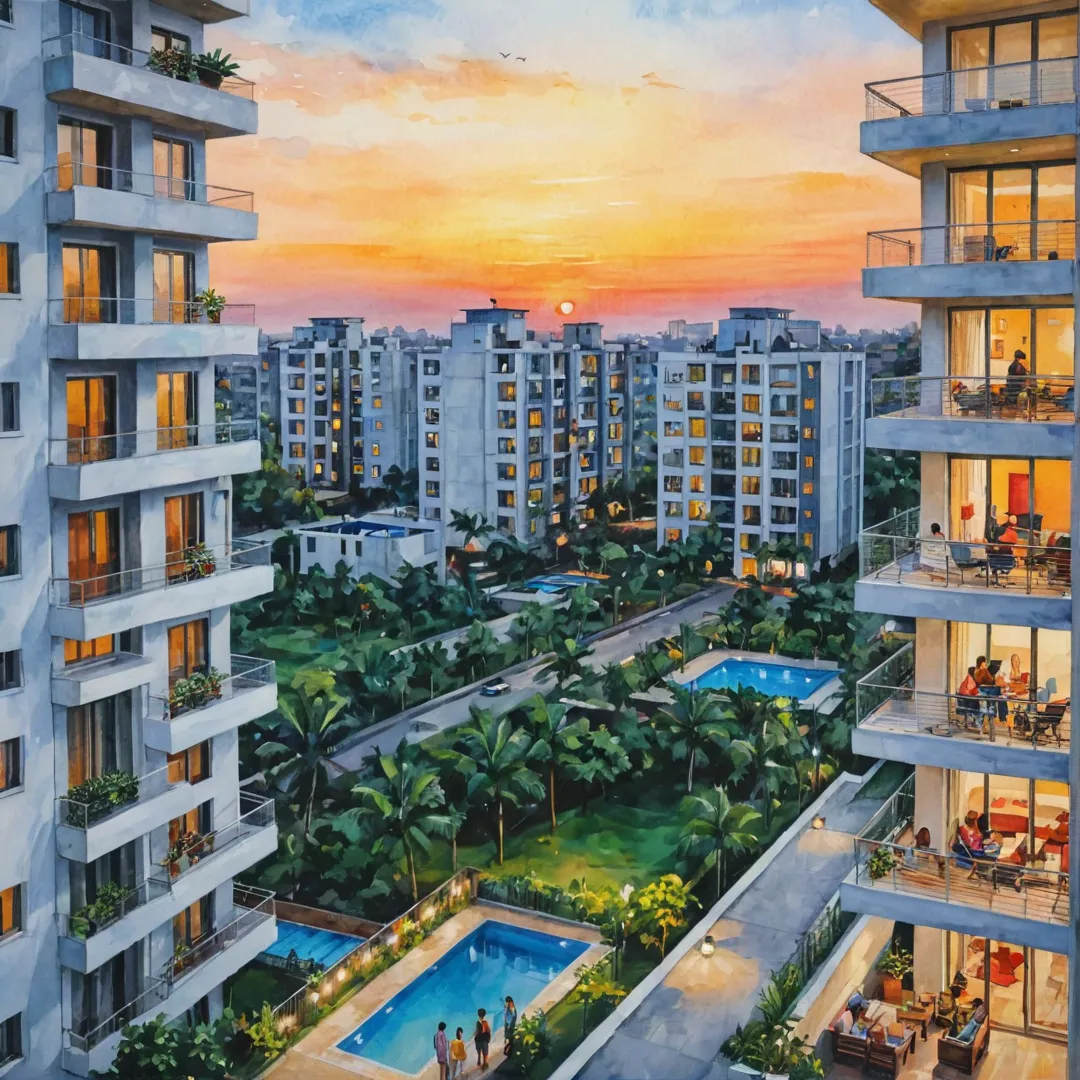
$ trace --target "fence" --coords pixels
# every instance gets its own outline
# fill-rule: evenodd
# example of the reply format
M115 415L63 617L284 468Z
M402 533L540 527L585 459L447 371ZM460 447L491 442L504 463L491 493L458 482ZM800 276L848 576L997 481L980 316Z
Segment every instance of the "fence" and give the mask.
M911 418L958 417L966 419L986 419L1037 422L1072 423L1074 416L1075 379L1071 374L1050 373L1041 375L974 376L970 375L879 377L871 380L871 415L877 417Z
M855 913L842 910L838 892L833 897L811 926L801 938L787 964L799 971L802 986L807 984L857 917Z
M867 233L867 268L873 268L1000 262L1072 260L1075 250L1075 221L1067 219L1042 219L1038 220L985 223L961 223Z
M186 177L138 172L92 163L74 161L51 167L45 173L46 191L54 193L70 191L75 187L89 187L157 198L165 198L251 212L253 208L253 193L240 190L205 184Z

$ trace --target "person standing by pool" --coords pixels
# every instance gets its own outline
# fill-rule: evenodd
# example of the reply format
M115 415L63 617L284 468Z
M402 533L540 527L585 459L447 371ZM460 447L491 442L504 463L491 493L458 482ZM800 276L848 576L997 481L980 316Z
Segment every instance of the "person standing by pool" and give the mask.
M488 1059L491 1036L490 1024L486 1019L486 1012L485 1008L478 1008L477 1013L477 1020L474 1033L474 1042L477 1053L477 1064L483 1070L488 1069Z
M463 1029L458 1027L454 1038L450 1044L450 1065L449 1076L450 1080L455 1080L464 1076L467 1054L463 1038Z
M511 1055L513 1040L517 1017L517 1011L512 997L508 996L505 998L504 1011L504 1053L507 1058Z
M447 1075L449 1055L445 1021L440 1021L433 1041L437 1062L439 1066L439 1080L447 1080Z

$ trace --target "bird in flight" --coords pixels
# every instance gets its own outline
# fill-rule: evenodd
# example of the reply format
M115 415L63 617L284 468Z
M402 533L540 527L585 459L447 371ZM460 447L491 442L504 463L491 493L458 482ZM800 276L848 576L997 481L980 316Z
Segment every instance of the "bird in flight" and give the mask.
M526 57L519 56L515 58L518 61L524 62L526 61Z
M509 53L511 52L500 52L500 55L504 58L509 58L511 54Z

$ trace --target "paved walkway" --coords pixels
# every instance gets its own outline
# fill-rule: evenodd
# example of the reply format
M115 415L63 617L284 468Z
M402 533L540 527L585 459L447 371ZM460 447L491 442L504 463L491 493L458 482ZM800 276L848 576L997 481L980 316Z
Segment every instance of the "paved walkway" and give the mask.
M577 1080L725 1080L728 1072L725 1062L717 1059L722 1042L751 1017L759 992L771 973L793 955L799 940L833 896L852 865L852 837L883 803L882 799L858 797L859 784L837 782L823 811L828 826L823 830L802 829L780 849L771 863L722 914L710 929L695 933L695 942L710 932L716 941L716 953L707 959L692 947L575 1075Z
M541 661L531 667L506 677L512 691L498 698L485 698L473 693L435 705L418 717L412 715L335 755L334 762L346 769L356 771L377 746L384 753L394 750L404 737L414 743L468 721L470 705L477 704L492 708L498 713L507 711L535 693L550 691L555 685L552 679L539 682L534 678L547 661ZM650 643L664 637L677 636L680 623L701 621L708 612L719 610L734 596L734 587L714 589L681 607L660 609L650 618L628 630L617 632L593 643L594 654L588 661L597 671L608 663L622 661Z

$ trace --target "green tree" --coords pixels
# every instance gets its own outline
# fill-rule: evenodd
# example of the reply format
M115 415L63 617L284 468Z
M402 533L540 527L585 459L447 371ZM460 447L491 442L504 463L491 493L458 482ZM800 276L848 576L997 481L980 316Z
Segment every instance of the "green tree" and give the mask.
M603 668L601 683L604 700L619 710L629 705L631 697L641 687L641 678L634 665L626 665L616 662L611 662Z
M539 693L522 703L531 745L528 754L528 761L546 767L551 834L555 834L558 827L556 804L557 775L560 769L578 766L588 745L589 721L584 717L572 722L566 723L566 709L565 705L548 703Z
M320 779L326 782L343 771L332 760L332 754L343 738L358 727L354 718L342 714L349 701L337 691L335 674L327 669L310 667L298 671L291 683L292 693L281 694L277 708L287 723L277 728L278 738L264 743L257 750L258 757L269 766L265 773L284 794L306 794L303 821L304 839L308 839Z
M470 513L455 510L451 512L450 529L460 534L460 547L466 551L472 541L486 538L496 531L494 527L488 523L484 514L480 513Z
M130 1080L173 1080L182 1075L183 1055L180 1030L170 1025L163 1013L139 1025L129 1025L123 1028L121 1039L112 1066L102 1075Z
M593 965L582 965L575 972L577 983L569 998L571 1003L580 1003L582 1007L582 1037L586 1035L588 1024L588 1013L590 1006L620 1002L629 992L615 981L613 973L613 964L607 957Z
M432 834L450 836L452 823L446 813L437 813L445 804L445 796L440 785L437 771L419 758L418 753L403 739L394 755L381 755L377 763L382 776L369 784L356 785L352 794L362 797L366 804L358 812L378 815L384 833L377 838L372 849L374 853L386 852L395 862L403 856L407 865L413 902L419 901L416 873L416 853L418 849L426 854L430 852Z
M529 741L524 731L514 731L508 715L496 720L490 711L470 706L471 722L458 732L465 750L441 751L439 756L449 758L468 779L467 792L470 799L482 798L491 802L494 812L498 865L504 863L504 804L519 805L523 799L538 799L544 796L544 783L528 766Z
M449 653L441 642L424 642L411 651L418 676L427 679L430 697L435 698L454 682L454 677L450 674L451 664Z
M499 654L499 646L492 632L484 622L476 619L470 626L465 638L456 644L457 668L468 676L469 683L475 681L478 675L482 676L487 673L490 660Z
M744 718L738 723L743 737L732 740L729 751L737 775L745 772L751 779L751 798L759 798L762 803L765 834L771 830L776 795L785 788L795 786L797 779L790 755L792 747L801 740L790 712L776 703L781 699L770 699L760 695L741 695L742 699L753 712L748 719Z
M723 710L716 696L708 692L695 691L669 682L668 687L674 697L674 702L657 712L654 720L662 745L667 749L673 760L687 762L687 793L692 794L695 764L708 764L708 751L723 745L728 740L728 732L723 721Z
M639 934L639 939L644 946L658 948L662 959L665 954L667 939L672 931L686 925L686 908L697 899L689 892L689 888L677 874L668 874L638 890L634 894L635 914L634 925Z
M573 679L583 679L590 670L585 661L594 654L592 648L581 646L574 638L556 639L552 641L553 658L535 675L538 682L553 676L560 689L564 689Z
M553 612L549 606L530 601L522 605L511 624L510 633L513 639L522 642L522 659L530 659L535 651L543 652L548 650L550 635L554 625Z
M732 805L725 791L717 785L710 796L688 795L683 802L684 825L677 849L680 853L700 858L710 856L715 860L717 893L718 898L726 891L727 877L727 860L729 855L752 850L758 845L758 837L747 827L762 816L751 806L744 804Z

